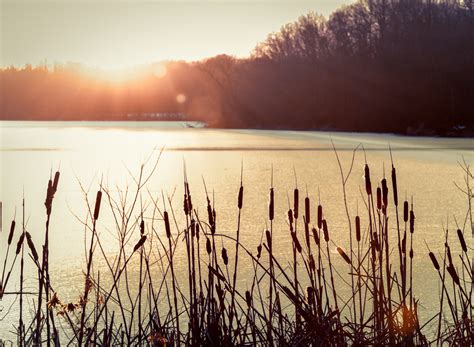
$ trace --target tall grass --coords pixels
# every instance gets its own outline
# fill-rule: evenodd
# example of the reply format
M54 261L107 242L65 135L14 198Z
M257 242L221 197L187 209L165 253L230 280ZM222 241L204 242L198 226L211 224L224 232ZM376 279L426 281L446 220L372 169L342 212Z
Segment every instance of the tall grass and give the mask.
M47 185L45 238L39 253L23 221L15 253L10 252L15 235L16 221L12 221L5 250L0 286L0 299L6 295L19 296L19 320L16 331L18 345L151 345L155 346L204 345L421 345L449 343L453 345L470 345L474 342L472 313L473 267L466 231L471 224L472 174L467 163L462 164L466 179L464 191L469 202L469 210L456 232L461 252L455 255L449 242L447 229L443 255L428 250L425 256L430 258L442 286L439 311L435 318L438 322L436 335L430 341L419 318L418 301L413 290L414 249L415 223L414 205L405 198L399 221L399 195L396 170L392 159L390 179L382 176L378 184L373 183L368 162L363 169L365 190L363 212L351 215L347 200L346 183L353 170L355 151L346 171L334 147L340 172L349 240L349 245L337 245L331 238L331 227L320 198L316 207L307 194L300 212L300 192L296 182L287 216L288 229L292 247L292 259L289 267L276 257L273 226L276 204L273 171L269 190L268 221L260 243L250 247L241 242L241 213L245 203L243 170L236 195L237 220L235 234L220 232L214 197L206 191L206 205L202 210L194 205L185 169L182 212L173 209L170 197L156 196L145 188L157 166L141 167L132 193L128 189L117 196L105 185L99 186L93 207L87 199L88 217L84 222L87 242L83 292L75 301L65 302L50 280L49 253L49 226L60 175L56 173ZM115 225L118 248L113 258L105 249L98 223L103 209L109 210ZM25 261L32 261L37 270L37 289L28 293L23 289ZM12 271L20 258L20 291L9 291ZM240 262L244 258L251 264L246 270L247 289L238 284ZM185 261L186 279L176 273L176 260ZM25 298L37 307L31 315L24 312ZM336 257L340 257L347 271L343 273L335 267ZM349 296L338 295L339 284L349 287ZM388 209L395 209L395 221L389 221ZM186 226L182 230L177 220L181 212ZM235 251L230 255L224 244L233 243ZM395 229L397 233L395 246L389 234ZM176 251L184 247L185 257L177 257ZM149 197L144 205L143 194Z

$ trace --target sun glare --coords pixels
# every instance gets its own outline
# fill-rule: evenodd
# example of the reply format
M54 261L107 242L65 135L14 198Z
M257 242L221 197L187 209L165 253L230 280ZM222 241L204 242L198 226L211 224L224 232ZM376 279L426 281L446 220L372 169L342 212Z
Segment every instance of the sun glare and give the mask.
M87 73L92 76L98 79L113 83L123 83L149 76L153 76L160 79L166 76L167 72L167 69L165 65L160 63L161 64L156 64L123 68L95 68L87 69Z

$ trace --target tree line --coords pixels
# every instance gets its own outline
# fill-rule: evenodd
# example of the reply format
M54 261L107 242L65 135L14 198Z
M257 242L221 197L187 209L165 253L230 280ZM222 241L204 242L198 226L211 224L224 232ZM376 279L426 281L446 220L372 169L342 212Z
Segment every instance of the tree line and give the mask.
M413 134L451 134L472 133L474 126L474 19L472 0L360 0L334 11L328 18L311 12L286 25L259 44L248 58L240 59L226 55L221 55L197 62L168 62L166 76L157 76L149 71L125 83L114 83L87 76L78 69L62 66L52 69L26 67L22 69L8 68L1 71L1 117L13 119L123 119L128 113L162 112L185 112L191 118L205 121L211 126L230 127L305 129L325 129L406 133Z

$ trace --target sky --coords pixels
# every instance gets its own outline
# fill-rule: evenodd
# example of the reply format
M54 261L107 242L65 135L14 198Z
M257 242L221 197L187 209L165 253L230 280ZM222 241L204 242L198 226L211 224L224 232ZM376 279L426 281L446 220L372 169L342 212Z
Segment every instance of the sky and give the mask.
M79 63L89 67L107 69L117 69L166 60L182 60L193 61L223 53L240 57L248 56L257 44L265 39L269 33L277 31L284 24L296 20L300 15L313 11L327 16L342 5L353 1L347 0L318 0L308 1L290 0L270 1L190 0L186 1L140 0L117 1L109 0L83 1L71 0L54 1L34 0L1 0L0 16L1 28L0 65L4 67L12 65L16 66L63 63Z

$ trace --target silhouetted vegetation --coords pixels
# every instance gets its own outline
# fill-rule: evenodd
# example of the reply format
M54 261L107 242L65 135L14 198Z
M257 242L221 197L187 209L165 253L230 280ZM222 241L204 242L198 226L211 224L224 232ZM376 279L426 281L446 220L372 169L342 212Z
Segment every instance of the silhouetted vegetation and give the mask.
M59 68L49 71L43 68L6 69L1 72L2 86L2 119L123 119L129 113L160 112L186 112L190 118L206 121L210 126L233 127L310 129L327 129L424 134L472 134L474 123L474 18L472 1L361 0L335 11L328 19L314 13L309 13L286 25L259 44L249 58L239 59L224 55L193 63L168 63L168 73L163 77L158 77L149 72L132 81L120 84L100 81L93 82L82 74ZM175 97L181 93L187 100L178 102Z

